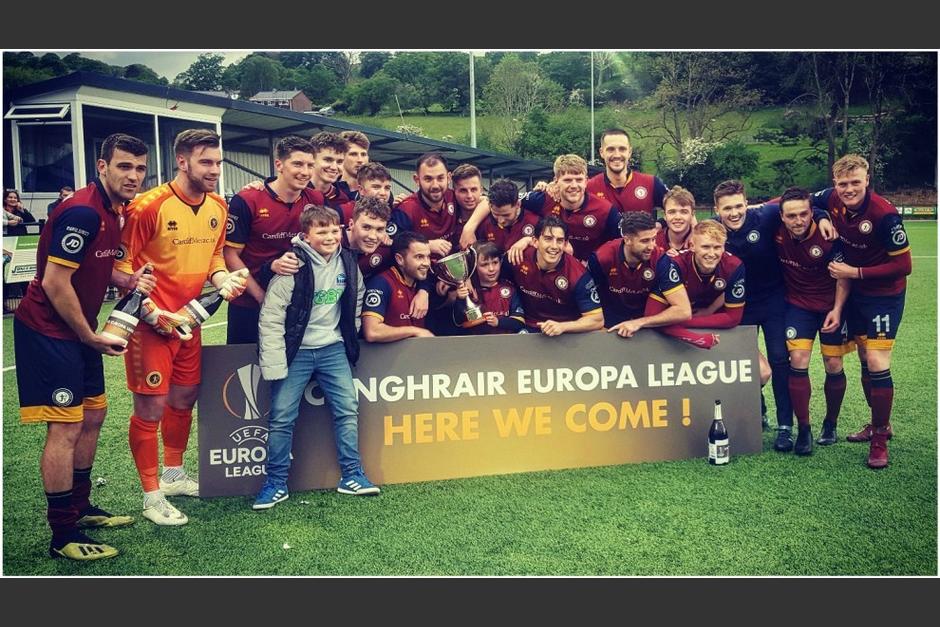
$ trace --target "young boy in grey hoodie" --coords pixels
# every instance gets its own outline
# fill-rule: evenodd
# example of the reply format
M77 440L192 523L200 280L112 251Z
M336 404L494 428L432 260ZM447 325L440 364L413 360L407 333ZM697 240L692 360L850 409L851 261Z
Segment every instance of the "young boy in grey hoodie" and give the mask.
M344 494L361 495L377 494L381 491L364 476L358 446L358 401L351 370L359 355L358 332L364 289L355 256L341 247L340 218L334 209L313 205L304 210L300 217L301 233L292 240L293 251L301 263L297 274L275 276L269 285L261 308L259 322L259 358L263 378L272 382L272 404L268 438L267 479L252 508L256 510L267 509L288 498L287 481L293 432L303 392L312 377L316 377L332 410L338 459L342 474L337 491Z

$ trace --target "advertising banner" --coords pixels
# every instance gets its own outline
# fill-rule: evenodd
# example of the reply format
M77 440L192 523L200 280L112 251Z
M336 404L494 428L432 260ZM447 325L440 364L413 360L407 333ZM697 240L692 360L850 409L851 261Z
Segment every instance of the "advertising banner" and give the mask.
M359 395L359 443L365 472L377 485L544 470L705 457L715 400L721 400L733 455L759 452L762 446L756 328L748 326L720 332L721 343L710 351L696 348L646 330L627 340L605 332L569 334L551 338L536 334L417 338L386 344L362 344L362 357L353 372ZM204 346L202 384L197 408L201 496L254 495L263 485L271 385L261 379L254 345ZM305 390L294 432L290 490L334 488L339 480L330 411L315 380Z

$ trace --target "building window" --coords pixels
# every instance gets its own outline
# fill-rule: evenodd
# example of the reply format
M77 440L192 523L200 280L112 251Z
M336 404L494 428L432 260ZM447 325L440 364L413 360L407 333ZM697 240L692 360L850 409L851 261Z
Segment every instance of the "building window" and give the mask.
M71 129L71 123L20 123L18 127L23 192L56 192L63 186L75 186Z
M157 174L153 116L149 114L136 113L120 110L88 105L83 108L83 123L84 135L86 180L90 182L97 178L97 162L104 140L110 135L116 133L124 133L137 138L147 144L149 150L147 175L141 186L141 191L157 186Z

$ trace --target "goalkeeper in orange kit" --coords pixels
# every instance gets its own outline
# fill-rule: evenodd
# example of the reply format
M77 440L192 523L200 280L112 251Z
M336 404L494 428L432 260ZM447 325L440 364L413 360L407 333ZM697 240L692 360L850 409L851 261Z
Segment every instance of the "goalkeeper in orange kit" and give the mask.
M152 292L142 317L148 324L139 325L128 345L125 360L128 388L133 392L134 406L129 429L129 443L144 489L143 516L159 525L184 525L189 519L166 500L166 496L198 496L198 482L183 469L183 456L190 435L193 407L198 395L201 361L201 329L192 329L192 340L183 341L176 329L188 321L182 310L189 301L199 296L207 279L230 301L245 290L244 277L228 273L222 255L228 206L215 191L221 170L222 157L219 137L214 131L195 129L181 132L175 139L174 150L178 171L174 180L144 193L130 204L122 237L123 257L115 269L130 274L145 263L152 263L159 287ZM158 478L158 428L162 432L164 471Z

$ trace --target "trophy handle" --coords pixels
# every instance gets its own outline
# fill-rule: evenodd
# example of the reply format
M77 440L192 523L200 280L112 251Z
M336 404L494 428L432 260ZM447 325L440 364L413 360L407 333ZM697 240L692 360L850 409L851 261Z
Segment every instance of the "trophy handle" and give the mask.
M472 265L468 272L467 280L469 281L476 269L478 259L478 255L476 250L473 246L469 246L467 250L468 255L472 256L473 260Z

